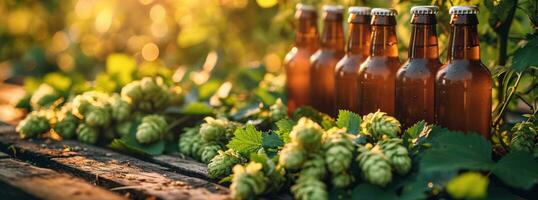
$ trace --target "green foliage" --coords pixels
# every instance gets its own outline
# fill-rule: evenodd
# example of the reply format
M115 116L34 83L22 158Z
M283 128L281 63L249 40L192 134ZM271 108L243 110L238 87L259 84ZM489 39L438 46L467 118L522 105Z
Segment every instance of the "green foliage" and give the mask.
M236 151L245 156L250 155L248 154L258 151L261 147L262 149L263 139L262 134L261 132L256 130L254 126L248 124L245 128L241 129L237 129L234 134L235 135L232 139L228 144L227 147Z
M530 153L524 152L512 152L505 156L494 166L492 170L493 174L498 177L505 183L515 188L523 189L524 190L528 190L534 186L538 181L538 162Z
M526 70L528 67L533 66L538 66L538 60L534 57L538 51L538 36L534 36L534 38L531 38L525 46L516 50L514 54L514 56L512 66L513 69L518 72L522 72Z
M338 119L337 117L336 123L339 128L346 128L348 132L354 134L358 134L360 130L360 125L362 121L362 118L357 114L347 110L339 110Z
M281 139L284 143L289 143L290 141L289 133L292 131L293 127L295 124L292 120L288 119L283 119L278 121L274 124L277 126L277 130L275 132Z

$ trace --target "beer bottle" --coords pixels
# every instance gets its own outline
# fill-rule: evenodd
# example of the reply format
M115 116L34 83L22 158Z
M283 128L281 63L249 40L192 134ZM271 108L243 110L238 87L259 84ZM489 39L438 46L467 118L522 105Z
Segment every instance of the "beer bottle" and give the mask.
M313 6L301 4L297 4L296 9L295 18L297 22L296 26L295 45L285 57L285 67L287 78L287 109L288 114L292 114L294 110L298 107L310 104L310 58L314 52L318 49L319 44L317 26L317 14L316 10Z
M328 114L332 116L336 116L335 95L335 88L334 73L336 64L343 56L345 43L343 29L343 6L338 6L327 5L323 7L323 28L320 43L320 48L311 58L311 64L310 89L312 106L320 111Z
M423 120L429 123L434 123L434 93L435 77L438 70L442 64L439 60L438 43L436 32L436 14L438 10L438 6L416 6L411 9L412 16L411 21L412 29L409 50L408 52L409 58L402 66L397 73L396 78L396 115L404 128L408 128L418 121Z
M377 111L378 109L391 115L395 114L395 78L397 70L401 64L398 58L398 52L396 30L396 17L397 12L395 9L375 8L371 12L372 17L371 24L372 29L371 40L371 46L370 55L360 66L358 77L358 97L359 113L362 115Z
M437 74L436 81L435 103L436 111L436 120L438 124L453 130L470 131L479 133L488 139L490 135L492 94L492 78L487 68L481 63L479 51L479 37L477 31L478 18L477 18L478 8L473 6L455 6L450 9L451 19L450 23L451 25L449 40L447 63L443 65Z
M348 19L349 27L349 39L347 43L346 55L337 63L335 73L336 109L346 109L354 112L358 112L357 95L357 77L360 64L368 57L370 49L370 39L371 35L370 20L371 20L370 13L371 9L368 7L351 7L348 9L349 15Z

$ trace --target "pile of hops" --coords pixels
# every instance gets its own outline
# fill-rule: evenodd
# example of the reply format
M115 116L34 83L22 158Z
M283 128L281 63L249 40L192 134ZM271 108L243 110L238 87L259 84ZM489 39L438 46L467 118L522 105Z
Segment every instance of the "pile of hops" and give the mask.
M121 96L126 99L138 110L145 112L153 112L160 111L166 108L170 102L172 95L168 87L164 84L164 80L159 77L155 78L147 77L138 81L134 81L128 84L122 88L121 92Z
M201 124L199 128L188 129L180 136L179 143L179 151L183 154L194 158L205 163L209 163L213 158L219 154L219 151L225 150L225 146L231 139L236 129L242 127L242 124L222 118L218 119L211 117L204 118L205 123Z
M327 199L328 195L326 191L326 185L322 181L325 177L327 173L325 160L323 155L322 146L322 138L324 134L324 130L315 122L307 118L301 118L290 133L291 142L285 145L280 154L279 165L283 167L290 172L299 171L299 178L291 189L296 199L309 199L314 197L313 195L320 199Z

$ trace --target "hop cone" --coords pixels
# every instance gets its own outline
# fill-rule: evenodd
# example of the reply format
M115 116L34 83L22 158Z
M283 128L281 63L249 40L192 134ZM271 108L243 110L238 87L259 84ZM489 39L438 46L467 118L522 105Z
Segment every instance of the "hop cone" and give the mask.
M72 112L76 117L80 119L84 119L87 113L88 112L94 108L95 106L100 107L108 107L108 101L107 103L108 96L109 95L104 93L92 91L90 92L86 92L80 95L75 96L75 97L72 102Z
M290 133L290 138L292 142L298 144L308 151L313 151L317 150L320 146L321 142L321 138L323 134L323 130L318 124L311 120L305 117L303 117L298 121L297 125L295 125Z
M267 186L268 179L264 175L262 171L262 166L260 163L250 162L245 166L239 165L235 165L233 168L232 182L230 186L231 194L230 194L233 199L241 200L254 198L258 195L262 194L266 190Z
M320 154L313 154L312 157L305 161L300 172L300 176L309 177L313 177L321 180L322 179L324 178L326 174L325 161L322 155Z
M218 151L222 149L220 145L213 143L207 143L203 145L201 150L200 161L202 161L204 163L209 163L209 161L215 157L218 153Z
M45 111L34 111L30 113L17 125L16 130L19 134L21 138L33 138L39 135L40 134L47 132L51 127L49 120L46 115Z
M145 112L152 112L156 110L162 110L167 106L170 101L170 92L167 87L163 82L162 78L154 78L146 77L139 81L134 81L130 83L123 87L121 92L121 96L128 100L137 108Z
M34 110L39 110L43 108L48 108L57 100L62 97L56 92L54 88L47 84L41 84L37 89L32 95L30 99L30 104Z
M82 142L84 143L95 144L97 141L99 136L98 129L95 128L86 124L83 123L79 125L77 129L77 139Z
M108 107L104 106L92 106L90 110L88 110L84 118L84 122L89 125L92 126L97 126L101 127L108 126L110 123L110 115Z
M139 143L146 144L152 143L157 141L161 139L165 133L167 128L167 123L163 116L157 115L148 115L143 118L141 124L138 126L136 134L136 138Z
M225 152L219 150L217 155L210 161L207 167L208 167L208 174L210 178L217 179L223 178L231 174L232 170L232 167L242 162L243 159L241 157L235 150L230 149Z
M128 135L131 130L131 125L132 127L133 123L132 121L125 121L123 122L117 123L114 128L114 131L121 137Z
M198 133L199 129L198 127L194 127L192 128L185 128L183 133L180 135L179 140L179 151L183 154L188 156L195 157L196 150L193 150L193 146L197 143L201 143L201 141L200 137Z
M275 122L285 118L287 117L287 109L286 105L283 104L281 99L278 99L274 104L270 106L270 116L272 120L273 121Z
M400 131L400 124L398 120L393 117L387 115L383 112L377 111L378 112L367 114L363 119L361 125L361 129L363 133L371 135L379 140L384 134L392 138L397 137L397 135Z
M391 181L392 178L391 167L388 160L387 160L379 149L375 149L369 150L365 148L359 148L359 155L357 158L357 160L361 169L362 174L365 180L372 184L377 185L382 187Z
M291 190L294 196L294 199L301 200L327 200L328 196L325 183L313 177L302 176L297 180L296 184L291 187Z
M523 151L532 152L534 147L534 139L537 134L537 132L535 128L533 123L529 122L520 122L515 125L512 129L513 136L511 142L510 146L511 150L516 151Z
M346 133L343 129L332 128L327 132L323 146L325 155L325 159L329 171L334 174L338 174L343 172L348 169L353 159L353 155L354 147L353 143Z
M344 188L348 186L354 181L354 177L346 172L345 172L338 174L334 175L331 177L331 181L334 186L338 188Z
M58 120L59 120L54 129L63 139L69 139L73 138L76 134L76 130L78 126L79 122L79 121L72 113L68 112L63 112L58 115L60 115Z
M294 170L301 168L305 160L306 154L305 150L301 147L297 145L292 143L287 143L284 147L280 153L279 160L279 164L283 166L285 169Z
M229 120L221 119L216 119L211 117L208 117L204 118L205 122L201 125L199 134L200 134L203 141L208 142L222 142L226 140L226 127L229 122L227 121Z
M401 139L393 138L380 142L379 144L384 154L389 161L391 165L395 170L398 173L402 175L406 174L410 170L412 162L408 154L408 153L407 149L403 146L402 141Z
M112 119L113 119L118 122L124 121L124 120L128 119L131 113L131 108L130 104L126 101L122 100L121 97L117 94L113 94L109 100L109 102L111 109L111 113Z

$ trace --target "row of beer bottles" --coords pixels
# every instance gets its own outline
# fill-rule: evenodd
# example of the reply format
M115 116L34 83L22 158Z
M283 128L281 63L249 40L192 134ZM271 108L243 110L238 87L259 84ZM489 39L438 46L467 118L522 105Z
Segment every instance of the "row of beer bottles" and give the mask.
M406 128L421 120L431 123L435 123L454 130L473 131L489 137L491 116L491 93L492 81L489 71L480 61L477 27L478 21L477 17L478 9L472 6L455 6L450 9L451 19L447 62L443 65L439 60L439 56L436 31L436 14L438 10L436 6L416 6L411 9L411 35L408 60L403 64L399 62L396 31L396 10L383 8L349 7L349 41L345 42L343 26L343 8L339 6L323 6L323 25L321 37L318 39L317 22L317 13L314 7L298 4L295 17L297 21L295 45L286 57L285 63L287 76L288 113L300 106L310 105L319 110L334 116L339 109L347 109L363 115L380 110L396 116Z

